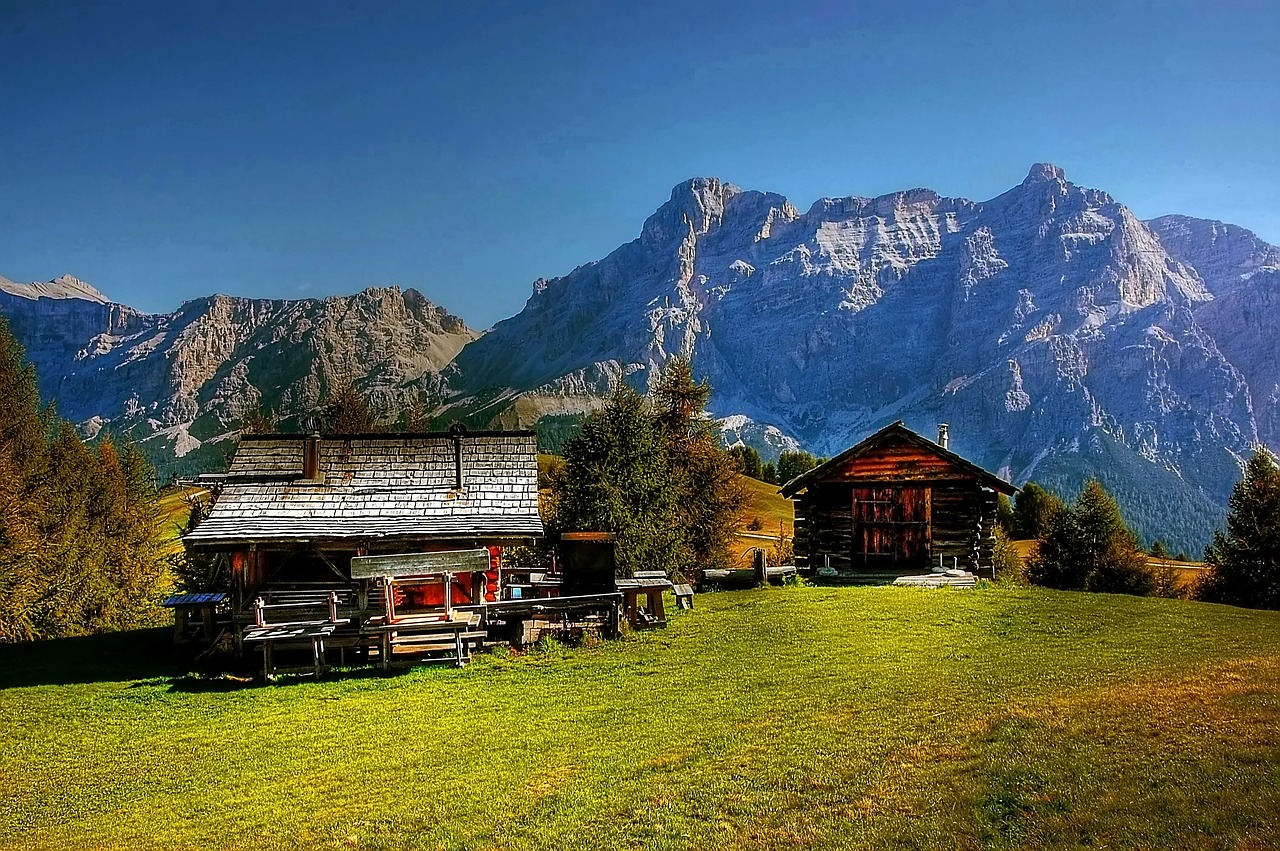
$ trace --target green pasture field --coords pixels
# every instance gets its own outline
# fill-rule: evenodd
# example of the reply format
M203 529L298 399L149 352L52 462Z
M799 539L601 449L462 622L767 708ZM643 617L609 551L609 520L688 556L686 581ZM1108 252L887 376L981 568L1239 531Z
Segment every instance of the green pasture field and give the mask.
M972 591L895 588L781 588L703 595L665 629L595 646L480 657L466 669L424 668L386 677L369 674L260 686L189 676L169 658L165 629L0 649L0 845L7 848L327 848L500 849L1083 848L1269 849L1280 845L1280 614L1179 601L982 586Z

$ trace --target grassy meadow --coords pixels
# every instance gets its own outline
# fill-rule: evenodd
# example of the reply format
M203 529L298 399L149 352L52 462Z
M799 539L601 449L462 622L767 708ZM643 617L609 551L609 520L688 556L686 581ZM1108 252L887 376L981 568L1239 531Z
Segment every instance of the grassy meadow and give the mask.
M1116 848L1267 849L1280 843L1280 614L1178 601L982 586L972 591L895 588L775 588L698 596L695 611L677 613L668 629L591 647L481 657L466 669L424 668L394 676L357 675L263 687L189 677L169 659L164 629L0 648L0 846L8 848L794 848Z

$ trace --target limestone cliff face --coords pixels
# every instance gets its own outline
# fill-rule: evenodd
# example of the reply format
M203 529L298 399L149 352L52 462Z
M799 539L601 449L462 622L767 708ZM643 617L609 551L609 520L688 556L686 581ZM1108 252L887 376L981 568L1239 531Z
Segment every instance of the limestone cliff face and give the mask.
M1206 255L1172 250L1163 241L1170 228L1150 228L1104 191L1076 186L1055 166L1040 164L1013 190L979 203L917 188L876 198L823 198L802 214L781 195L741 190L714 178L680 184L630 244L561 278L539 281L523 310L462 351L449 371L460 409L499 386L533 419L539 410L587 409L618 379L643 387L668 358L685 354L714 385L713 412L733 423L732 440L748 421L830 455L896 418L929 435L940 421L952 422L955 448L1018 482L1034 478L1072 490L1090 471L1114 478L1113 487L1133 493L1178 489L1188 514L1218 512L1238 471L1237 461L1262 436L1274 442L1276 414L1255 415L1276 396L1277 361L1261 336L1276 313L1260 309L1275 287L1264 275L1229 299L1216 271L1201 275L1194 264ZM1267 251L1230 231L1214 262L1228 269L1265 267ZM1247 303L1254 330L1230 342L1217 329L1236 322ZM1182 220L1190 234L1205 230L1193 220Z
M1147 223L1171 256L1195 269L1214 298L1197 306L1195 319L1246 380L1260 439L1273 448L1280 445L1280 247L1270 245L1246 229L1216 221L1171 215Z
M373 288L349 297L300 300L259 300L216 295L186 303L172 314L148 315L75 290L0 283L0 306L37 367L43 398L57 400L60 415L83 424L90 434L103 427L129 432L154 454L181 457L232 434L246 415L261 408L288 415L310 411L329 389L352 383L366 391L377 406L396 412L413 401L440 396L439 372L476 333L413 289Z

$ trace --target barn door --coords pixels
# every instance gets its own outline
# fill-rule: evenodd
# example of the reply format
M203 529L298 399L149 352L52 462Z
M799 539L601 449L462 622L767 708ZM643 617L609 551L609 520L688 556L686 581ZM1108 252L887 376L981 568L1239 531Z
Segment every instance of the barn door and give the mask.
M927 564L930 533L931 495L928 487L864 487L853 489L853 551L851 555L853 565L867 569L899 570L923 568Z

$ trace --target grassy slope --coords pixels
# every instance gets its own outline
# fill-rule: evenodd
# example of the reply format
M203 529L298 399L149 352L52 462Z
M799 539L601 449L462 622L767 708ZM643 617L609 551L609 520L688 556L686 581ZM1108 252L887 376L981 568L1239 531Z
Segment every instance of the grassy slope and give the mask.
M483 657L466 670L430 669L399 675L217 691L167 674L159 654L140 652L164 633L101 637L2 650L0 660L0 846L13 847L707 848L742 847L1072 848L1076 847L1269 848L1280 842L1280 662L1276 640L1280 615L1175 601L984 587L976 591L786 588L702 596L666 630L597 648L513 658Z
M791 537L794 533L794 510L792 501L779 496L777 486L743 476L741 480L750 497L739 524L741 531L754 535L767 535L775 538L781 533ZM745 567L750 565L749 551L757 547L771 551L773 545L768 541L750 537L738 537L731 546L731 561L734 566ZM759 530L749 531L747 526L754 520L759 520Z
M166 553L176 553L182 549L180 535L187 522L191 509L188 497L206 493L204 488L186 488L178 490L169 490L163 493L157 501L160 517L159 529L163 548Z

